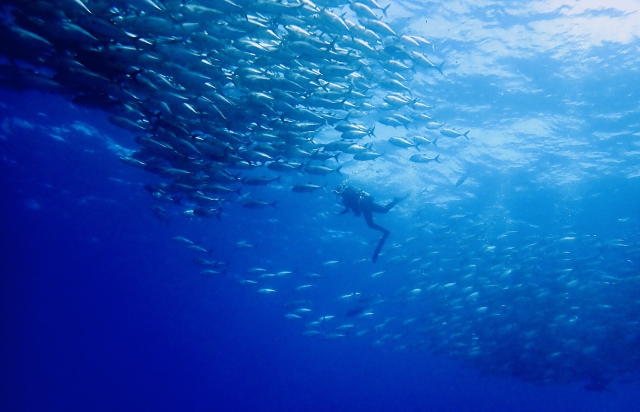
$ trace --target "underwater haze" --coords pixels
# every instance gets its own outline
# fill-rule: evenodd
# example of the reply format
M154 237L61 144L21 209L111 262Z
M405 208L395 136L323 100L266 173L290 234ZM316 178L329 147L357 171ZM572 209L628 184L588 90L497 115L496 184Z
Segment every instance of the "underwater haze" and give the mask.
M8 411L102 411L125 410L210 411L637 411L640 407L640 59L640 1L456 1L438 2L362 0L56 0L52 2L4 0L1 5L0 86L0 409Z

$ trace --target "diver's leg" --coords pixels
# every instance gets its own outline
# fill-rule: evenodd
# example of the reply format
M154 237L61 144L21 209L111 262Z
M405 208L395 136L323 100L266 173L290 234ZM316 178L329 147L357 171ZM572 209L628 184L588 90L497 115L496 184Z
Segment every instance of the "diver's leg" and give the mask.
M378 244L376 248L372 257L372 261L375 263L382 248L386 240L390 233L390 231L374 223L372 217L372 210L364 210L363 213L366 222L368 226L376 230L383 232L383 235Z
M368 226L375 230L381 231L387 235L391 232L390 231L378 225L373 222L372 214L372 210L365 210L367 211L362 211L363 214L366 222Z
M394 199L394 200L385 206L373 203L371 207L372 212L381 213L386 213L398 203L398 202L403 199L395 198Z
M370 207L372 212L379 213L386 213L394 206L388 206L390 205L384 206L374 203L372 203Z
M395 197L390 203L385 206L383 206L373 203L371 208L373 212L380 213L386 213L393 208L393 207L406 198L407 197Z

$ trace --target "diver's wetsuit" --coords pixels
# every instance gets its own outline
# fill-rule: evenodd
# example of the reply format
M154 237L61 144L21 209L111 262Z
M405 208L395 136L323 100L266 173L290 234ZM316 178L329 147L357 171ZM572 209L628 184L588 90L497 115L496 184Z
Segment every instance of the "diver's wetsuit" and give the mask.
M382 247L386 239L389 235L390 231L373 222L372 212L386 213L404 198L394 198L394 200L385 206L380 205L375 203L372 195L356 187L342 185L334 192L342 196L342 203L346 208L337 215L347 214L352 209L356 217L363 213L367 225L375 230L383 232L383 236L378 245L374 253L372 260L375 262Z

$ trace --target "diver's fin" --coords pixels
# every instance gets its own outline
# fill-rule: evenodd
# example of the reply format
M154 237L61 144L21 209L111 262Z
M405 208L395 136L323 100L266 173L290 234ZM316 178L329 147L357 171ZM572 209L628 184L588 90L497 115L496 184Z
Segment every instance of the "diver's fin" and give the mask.
M391 232L386 232L382 237L379 242L376 248L372 257L372 260L374 264L377 260L378 256L386 240L390 233Z

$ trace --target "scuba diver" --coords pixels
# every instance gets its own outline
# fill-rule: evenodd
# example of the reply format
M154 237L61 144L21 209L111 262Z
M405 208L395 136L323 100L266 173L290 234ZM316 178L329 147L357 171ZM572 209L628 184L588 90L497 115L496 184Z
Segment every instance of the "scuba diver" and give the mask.
M336 188L333 192L342 197L342 203L345 207L344 211L334 214L341 215L348 213L351 209L357 217L362 213L368 226L375 230L383 232L383 235L376 248L373 255L372 260L375 264L381 249L390 233L390 231L373 222L372 213L386 213L398 203L407 197L395 197L392 202L384 206L374 203L373 196L361 189L353 186L342 184Z

